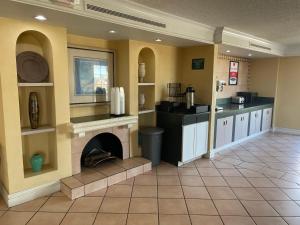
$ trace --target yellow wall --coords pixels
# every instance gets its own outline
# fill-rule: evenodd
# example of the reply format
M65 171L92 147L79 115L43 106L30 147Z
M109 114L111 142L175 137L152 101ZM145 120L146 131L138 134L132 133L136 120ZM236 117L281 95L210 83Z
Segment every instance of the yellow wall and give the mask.
M249 87L249 91L251 91L258 92L259 96L270 97L275 97L276 95L276 90L277 78L279 66L279 58L269 58L265 59L255 59L251 60L250 64Z
M224 88L222 92L218 92L217 94L217 98L229 98L233 96L236 96L236 93L240 91L248 91L248 86L249 72L248 70L249 64L248 60L244 58L221 55L218 55L218 57L216 63L216 68L215 73L217 81L218 80L224 80L227 84ZM235 61L239 62L239 66L238 83L237 85L228 85L229 81L229 67L230 61Z
M71 159L70 138L66 130L66 125L69 121L70 115L69 110L68 83L67 51L66 50L67 42L65 29L46 25L42 23L28 22L13 20L12 19L0 18L0 47L1 51L0 58L1 107L0 105L1 127L1 133L2 159L5 169L2 173L3 184L8 192L12 193L44 184L50 182L57 181L61 178L71 174ZM16 65L16 45L19 35L28 30L37 31L45 35L50 41L52 48L53 58L51 62L51 71L54 75L53 81L54 85L53 89L55 98L55 108L53 109L56 115L55 122L57 129L56 133L57 165L57 170L37 176L24 178L22 149L21 130L19 111L19 98L18 93Z
M300 107L300 103L299 99L300 95L300 90L299 86L300 82L300 77L299 73L300 69L300 57L286 57L284 58L280 58L279 68L278 75L277 94L276 96L277 100L276 109L276 122L275 120L276 127L281 128L295 129L300 130L300 120L299 115Z

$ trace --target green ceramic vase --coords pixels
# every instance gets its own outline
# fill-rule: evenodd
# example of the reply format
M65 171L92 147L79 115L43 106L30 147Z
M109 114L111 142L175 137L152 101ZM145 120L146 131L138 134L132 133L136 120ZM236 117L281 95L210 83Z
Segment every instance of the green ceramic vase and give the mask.
M42 155L40 154L34 154L31 159L31 164L33 173L34 172L40 172L42 169L43 162L44 160Z

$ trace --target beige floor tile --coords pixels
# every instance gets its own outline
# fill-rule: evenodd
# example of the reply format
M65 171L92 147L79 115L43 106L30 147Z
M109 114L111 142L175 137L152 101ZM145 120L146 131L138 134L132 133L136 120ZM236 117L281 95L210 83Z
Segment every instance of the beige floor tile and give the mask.
M234 216L222 216L222 219L225 225L255 225L254 221L251 218L251 217Z
M128 214L127 225L158 225L158 215L148 214Z
M186 209L186 204L184 199L158 199L159 209L159 214L188 214L187 207Z
M274 209L281 215L279 216L287 216L285 217L294 216L299 217L300 215L300 206L295 203L296 202L290 201L269 201L269 202Z
M167 176L163 175L161 176L157 176L158 181L158 185L181 185L180 181L179 176Z
M7 212L5 211L0 211L0 217L5 213Z
M280 179L272 178L269 179L273 182L271 183L274 183L277 187L282 188L300 188L300 186L296 183L291 182Z
M254 187L261 188L266 187L264 188L269 187L277 187L267 178L247 178L248 180Z
M208 192L205 187L198 187L186 186L182 186L183 191L184 193L184 197L187 198L195 198L206 199L210 199L210 196Z
M198 170L195 168L186 168L182 167L184 168L178 168L179 175L183 176L184 175L192 175L196 176L199 175Z
M11 208L10 209L10 210L15 211L24 211L31 212L38 211L43 204L47 201L48 197L42 197L22 204L15 206Z
M215 205L220 215L224 215L239 216L246 216L248 215L241 203L237 200L214 200Z
M61 224L62 225L92 225L95 219L96 215L96 213L68 213L63 220Z
M198 168L213 168L215 167L213 163L213 162L208 159L200 159L195 161L194 162L195 166Z
M177 168L172 166L173 167L169 166L159 166L157 169L157 175L178 175L178 170Z
M132 198L130 202L129 213L143 213L154 214L158 213L158 203L156 198Z
M104 188L98 191L93 192L86 195L84 196L91 197L101 197L105 196L107 189L108 188Z
M207 187L207 189L212 199L236 199L236 197L232 190L228 187Z
M96 218L94 225L126 225L127 215L128 214L112 214L106 213L108 214L99 213Z
M134 185L133 188L132 197L157 197L157 186L144 186Z
M158 186L158 198L184 198L183 192L181 186Z
M230 187L252 187L250 183L244 178L240 177L225 177L226 182L227 182Z
M34 214L34 212L17 212L9 211L4 214L4 215L0 217L0 224L3 225L25 225L31 218Z
M185 215L160 215L159 220L159 224L162 225L191 225L190 219L189 216Z
M258 177L257 178L261 177L265 177L264 175L258 172L246 169L239 169L239 172L243 174L243 176L247 177L248 178L254 178Z
M217 169L213 168L200 168L198 169L200 174L200 175L205 177L214 176L221 176L221 175L218 171Z
M200 176L180 176L181 185L190 186L204 186L204 184Z
M218 213L214 205L214 204L211 200L193 199L186 199L186 203L188 208L189 214L193 214L210 215L218 215Z
M27 225L59 225L63 219L65 215L65 213L55 213L41 212L37 212L28 223Z
M133 185L134 181L135 178L133 177L134 178L125 179L127 180L118 183L118 185Z
M300 200L300 189L282 189L282 191L288 195L291 199L296 201L299 200Z
M130 197L131 195L132 190L132 186L130 185L114 185L109 187L108 187L107 191L105 195L105 196L110 197Z
M287 195L278 188L257 188L256 190L262 195L265 200L290 200Z
M66 195L60 191L53 193L51 196L61 197Z
M105 197L103 200L102 204L100 208L100 212L109 213L127 213L129 208L130 198L113 198Z
M251 216L279 216L277 212L273 209L269 203L265 201L243 201L245 200L241 201L244 206L250 215Z
M219 169L219 171L222 175L223 176L229 176L233 177L237 176L238 177L242 176L240 172L236 169Z
M99 209L103 198L101 197L83 197L76 199L72 206L71 207L69 211L70 212L98 212Z
M299 225L300 223L300 217L284 217L284 220L290 225Z
M73 176L75 178L79 181L84 184L88 184L102 179L106 178L106 176L97 172L96 172L92 170L85 170L80 173Z
M244 200L264 200L263 198L258 192L255 188L232 188L232 189L237 197L239 198L237 199Z
M228 186L224 179L221 177L202 177L203 181L206 187L207 186L222 186L224 187Z
M191 162L189 163L184 164L180 167L183 168L195 168L196 167L194 162Z
M253 217L252 219L254 220L257 225L289 225L280 217Z
M39 211L52 212L67 212L71 206L73 202L66 197L50 197L47 202L43 205Z
M157 185L157 178L156 176L148 175L138 175L140 176L136 176L135 179L134 184L137 185Z
M191 215L190 217L193 225L223 225L221 218L218 216L211 216L195 215Z

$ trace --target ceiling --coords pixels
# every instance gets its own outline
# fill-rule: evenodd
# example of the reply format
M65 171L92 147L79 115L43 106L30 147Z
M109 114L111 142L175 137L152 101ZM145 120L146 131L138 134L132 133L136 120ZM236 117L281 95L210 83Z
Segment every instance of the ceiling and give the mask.
M260 37L272 41L282 43L280 44L293 45L300 44L300 0L131 0L131 1L172 14L189 19L215 27L220 27L224 26Z
M194 41L151 32L128 27L112 23L101 21L94 19L86 17L40 7L31 5L24 4L7 0L0 0L0 17L7 17L25 20L33 21L34 16L41 14L47 16L47 21L42 23L66 27L68 31L68 33L86 36L111 40L138 40L155 43L155 39L159 38L163 40L162 44L166 44L176 46L192 46L201 44L201 43ZM114 30L118 32L115 34L110 34L109 31Z

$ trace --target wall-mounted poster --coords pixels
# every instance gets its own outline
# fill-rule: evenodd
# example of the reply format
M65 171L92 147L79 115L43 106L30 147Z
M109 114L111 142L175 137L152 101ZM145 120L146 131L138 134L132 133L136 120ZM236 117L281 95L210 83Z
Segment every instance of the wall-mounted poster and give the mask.
M239 62L234 61L230 61L229 70L229 85L237 85L238 83L238 76Z
M204 58L199 58L195 59L192 59L192 70L203 70L204 68Z

